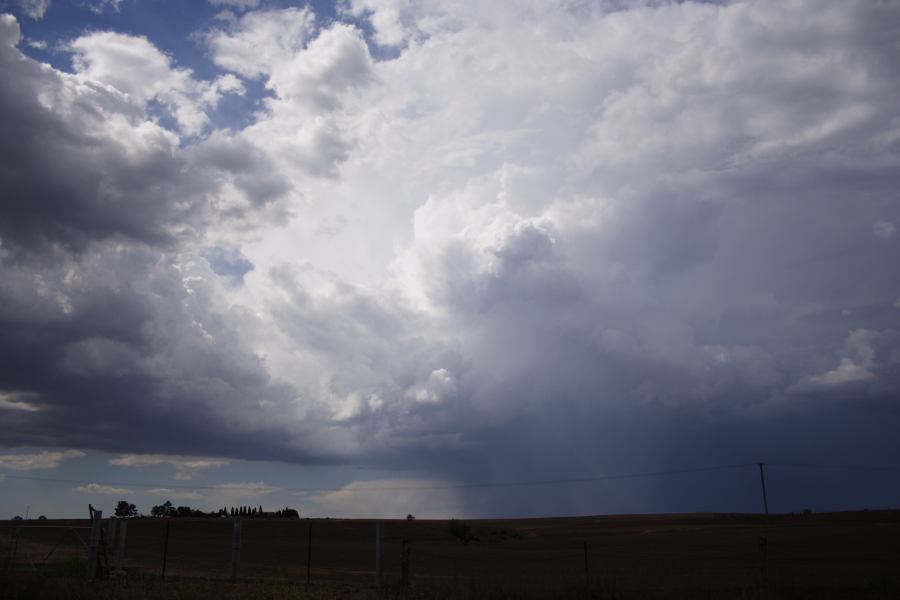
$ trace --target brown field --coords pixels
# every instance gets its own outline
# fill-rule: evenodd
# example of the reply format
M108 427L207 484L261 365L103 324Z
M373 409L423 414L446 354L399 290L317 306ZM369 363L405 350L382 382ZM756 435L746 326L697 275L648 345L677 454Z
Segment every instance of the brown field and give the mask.
M616 598L621 597L758 597L768 590L793 590L794 595L772 597L835 597L900 598L900 510L773 516L705 514L618 516L504 520L465 520L475 539L466 545L452 535L447 520L385 521L385 571L388 584L399 580L401 539L410 540L412 584L403 597L491 597L501 595L497 590L515 590L511 597L587 596ZM166 570L167 581L189 586L172 597L226 597L259 583L274 591L260 597L289 597L327 588L330 597L374 594L374 522L370 520L317 519L292 521L243 519L240 585L229 585L232 520L228 519L171 519ZM8 565L16 523L0 521L0 544L8 544L5 579L23 578L47 568L41 565L83 559L88 531L59 526L87 527L88 521L23 522L14 567ZM127 579L161 580L166 519L133 519L128 522L126 561ZM311 587L306 589L307 535L312 525ZM186 591L199 584L218 586L222 591L192 594ZM766 578L763 586L761 538L767 538ZM78 566L69 569L71 578L78 579Z

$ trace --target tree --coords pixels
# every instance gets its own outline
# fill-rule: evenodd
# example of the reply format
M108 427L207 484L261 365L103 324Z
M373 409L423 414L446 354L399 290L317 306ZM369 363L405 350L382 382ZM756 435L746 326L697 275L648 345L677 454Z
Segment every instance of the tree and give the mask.
M152 507L151 512L151 516L158 517L170 517L175 516L176 511L171 502L167 500L166 502L161 505L157 505Z
M137 515L137 510L135 504L131 504L124 500L120 500L117 505L114 512L115 516L120 517L132 517Z

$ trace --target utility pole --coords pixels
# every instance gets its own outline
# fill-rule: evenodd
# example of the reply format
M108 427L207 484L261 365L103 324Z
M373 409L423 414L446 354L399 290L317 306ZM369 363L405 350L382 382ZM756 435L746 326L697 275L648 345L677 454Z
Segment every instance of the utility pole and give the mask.
M758 462L760 475L762 494L764 505L764 510L766 515L769 515L768 507L766 489L765 481L764 464L766 463L760 462L759 464Z

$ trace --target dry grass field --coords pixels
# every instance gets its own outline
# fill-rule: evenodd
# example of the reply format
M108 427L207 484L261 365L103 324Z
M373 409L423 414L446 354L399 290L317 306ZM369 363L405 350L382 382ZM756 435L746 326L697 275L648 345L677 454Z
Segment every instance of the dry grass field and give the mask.
M445 520L387 521L385 525L385 568L388 591L374 589L374 521L368 520L318 519L293 521L244 519L241 553L241 582L230 584L231 519L174 519L170 522L165 582L161 577L167 521L159 519L132 519L128 524L125 579L82 584L84 547L89 531L58 526L87 527L87 521L50 521L22 523L14 566L9 565L15 522L0 523L0 543L9 544L4 574L4 596L26 598L36 590L45 597L291 598L296 597L474 597L731 598L900 598L900 510L773 516L705 514L616 516L506 520L468 520L463 522L473 540L463 543ZM411 587L399 590L401 542L405 537L411 545ZM310 524L312 528L311 585L306 585L307 547ZM47 588L53 577L69 582L57 588ZM767 538L764 578L761 538Z

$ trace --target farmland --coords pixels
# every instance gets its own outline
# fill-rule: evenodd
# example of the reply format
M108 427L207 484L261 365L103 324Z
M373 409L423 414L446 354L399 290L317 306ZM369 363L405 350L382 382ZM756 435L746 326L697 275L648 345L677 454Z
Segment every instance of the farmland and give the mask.
M888 598L900 595L900 511L869 511L863 512L776 516L709 514L610 516L536 519L457 521L452 528L446 520L388 520L385 525L385 580L397 594L414 597L528 597L577 596L621 598L740 597L831 597ZM374 588L374 521L368 520L325 519L301 520L243 520L239 584L230 584L232 527L231 519L129 519L126 549L126 577L108 582L82 584L85 530L88 521L55 521L0 523L0 532L12 547L14 527L21 526L14 567L5 572L7 597L23 597L30 578L47 569L73 581L65 590L108 597L142 597L124 581L141 582L141 589L157 590L148 596L197 597L244 595L251 590L266 590L261 597L366 597L378 593ZM411 584L408 590L398 591L402 539L410 541ZM162 583L163 553L167 588L154 588ZM310 583L307 587L308 558Z

